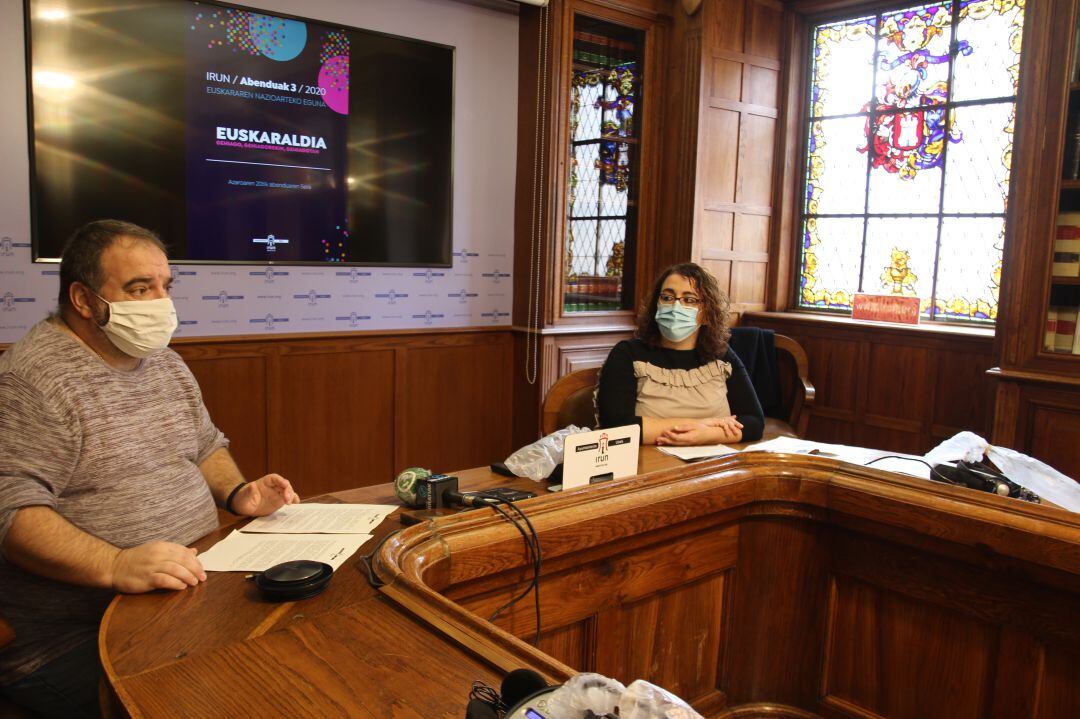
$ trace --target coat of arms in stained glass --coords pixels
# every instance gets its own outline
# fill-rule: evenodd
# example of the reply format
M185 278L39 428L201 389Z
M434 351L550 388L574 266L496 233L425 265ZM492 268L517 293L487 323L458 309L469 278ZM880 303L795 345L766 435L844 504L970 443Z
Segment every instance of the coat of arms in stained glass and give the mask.
M813 27L812 52L798 304L805 308L849 310L855 291L920 296L924 319L990 321L996 319L1025 0L956 0L918 5Z

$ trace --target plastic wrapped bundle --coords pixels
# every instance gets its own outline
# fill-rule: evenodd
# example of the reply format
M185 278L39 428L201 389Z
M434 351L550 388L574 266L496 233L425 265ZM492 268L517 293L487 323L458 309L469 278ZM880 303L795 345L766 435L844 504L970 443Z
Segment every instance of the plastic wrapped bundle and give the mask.
M516 475L520 477L527 477L535 481L546 479L563 460L565 438L572 434L589 431L587 428L570 425L516 451L505 460L506 467Z
M547 704L547 715L552 718L581 719L588 717L597 717L614 716L621 697L626 688L619 681L594 673L581 673L572 678L552 694Z

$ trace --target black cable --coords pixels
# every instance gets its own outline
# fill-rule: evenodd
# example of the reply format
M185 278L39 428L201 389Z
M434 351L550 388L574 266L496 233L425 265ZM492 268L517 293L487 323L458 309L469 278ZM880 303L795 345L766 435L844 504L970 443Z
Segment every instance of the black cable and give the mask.
M523 591L499 608L490 616L488 621L493 621L532 591L534 595L535 617L536 622L535 635L535 645L539 647L541 632L541 614L539 592L539 579L542 569L542 555L538 534L528 517L514 502L495 495L479 492L475 494L485 500L492 509L498 512L522 532L528 550L529 560L533 565L533 580ZM504 511L498 504L504 504L510 507L524 521L532 537L527 536L517 520Z
M498 706L500 702L500 695L499 691L479 680L475 680L472 685L469 695L469 699L474 699L482 701L489 704L494 707Z
M532 534L535 547L534 588L534 596L536 627L536 637L535 644L538 648L540 642L541 628L541 616L539 590L539 578L541 574L542 566L542 554L538 534L530 520L527 516L513 501L504 499L503 501L515 511L522 519L526 524Z
M935 479L939 482L956 486L967 486L963 484L955 482L948 478L927 462L920 458L897 455L885 455L867 462L862 466L868 466L880 461L887 459L897 459L918 462L929 468L931 475L931 479Z
M532 538L518 520L499 507L498 503L502 501L494 498L484 498L488 500L487 505L516 527L524 538L527 551L528 563L533 566L534 574L533 579L521 592L499 608L487 620L492 622L524 597L537 586L537 578L536 547Z

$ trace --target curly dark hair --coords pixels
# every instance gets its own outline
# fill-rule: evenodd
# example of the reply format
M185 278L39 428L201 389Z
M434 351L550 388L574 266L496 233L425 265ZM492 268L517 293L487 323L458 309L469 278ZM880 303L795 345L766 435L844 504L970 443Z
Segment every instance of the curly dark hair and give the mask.
M695 263L681 263L670 266L662 272L654 285L650 294L643 303L638 315L637 338L652 346L661 346L661 336L655 317L660 293L667 278L674 273L688 279L702 300L699 310L702 325L697 336L695 347L701 360L706 362L721 358L726 354L730 335L729 299L710 272Z

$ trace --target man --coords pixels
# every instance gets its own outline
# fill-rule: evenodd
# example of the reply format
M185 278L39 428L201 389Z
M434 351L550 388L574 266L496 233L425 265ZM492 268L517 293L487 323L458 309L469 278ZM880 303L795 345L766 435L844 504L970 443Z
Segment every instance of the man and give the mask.
M154 233L130 223L108 220L89 223L74 234L63 251L58 313L39 323L0 358L0 611L16 630L16 640L0 653L0 694L44 716L96 716L100 669L96 638L100 616L114 592L139 593L159 589L182 590L206 580L206 574L189 544L218 526L215 504L243 516L262 516L298 499L287 479L273 473L247 484L227 451L227 440L211 422L195 380L179 356L166 347L177 322L169 291L172 279L163 245Z

